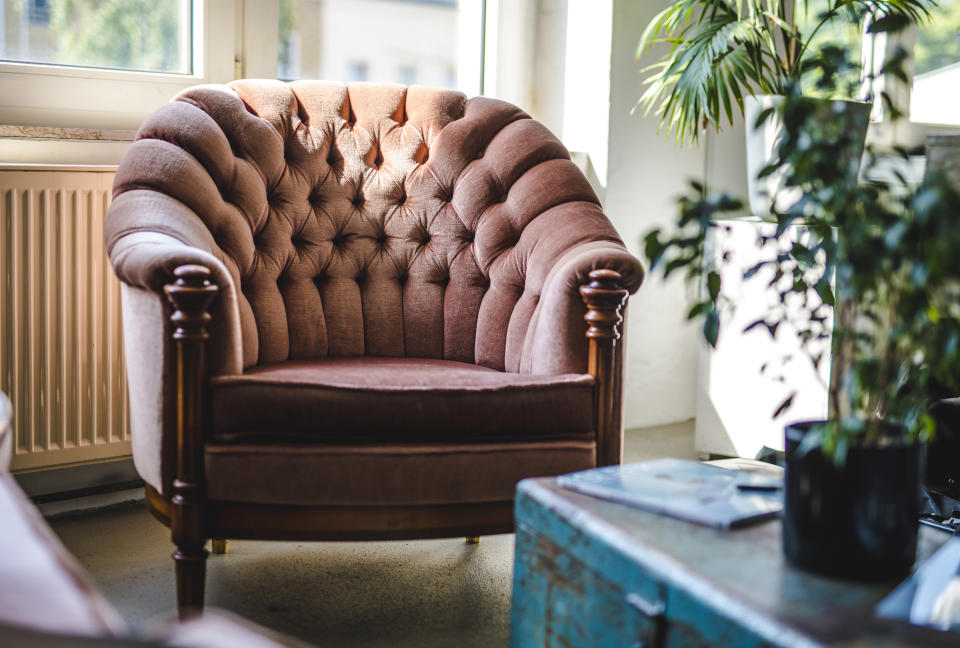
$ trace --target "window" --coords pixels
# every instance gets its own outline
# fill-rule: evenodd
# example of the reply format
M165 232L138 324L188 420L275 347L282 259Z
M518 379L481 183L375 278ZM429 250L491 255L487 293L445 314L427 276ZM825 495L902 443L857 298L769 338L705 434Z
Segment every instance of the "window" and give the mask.
M416 67L412 65L401 65L397 67L395 77L397 82L406 85L414 85L417 81L417 74ZM447 74L444 78L444 83L440 85L445 85L451 81L451 77ZM453 83L450 83L449 87L453 87L455 83L455 76L453 79Z
M242 14L243 0L0 0L0 124L111 129L137 129L146 116L185 87L206 82L225 82L234 78L237 20Z
M45 24L49 23L50 17L50 9L48 0L30 0L28 4L28 16L29 22L36 24Z
M192 41L192 0L30 0L22 3L1 2L4 30L0 61L182 74L191 74L193 70Z
M460 43L462 22L477 22L483 3L460 0L280 0L277 75L283 79L311 78L350 82L363 80L460 88L472 93L478 92L466 80L470 73L460 74ZM364 37L358 38L355 31L344 25L363 25ZM479 43L479 29L475 40Z
M368 80L369 65L365 62L350 62L347 67L347 71L345 77L345 81L350 82L360 82Z
M936 17L917 29L914 47L914 74L910 97L910 119L914 122L937 124L960 125L960 26L960 0L940 0L936 13Z
M854 56L858 55L866 71L880 72L886 54L899 44L912 52L912 79L908 87L894 79L877 78L870 87L864 86L860 96L878 96L880 92L886 92L897 107L907 112L907 119L893 124L882 102L875 102L869 140L882 146L899 145L918 148L933 125L960 126L960 114L955 107L960 104L960 0L938 0L937 6L932 6L930 20L889 39L886 34L866 35L865 26L850 25L841 20L834 21L819 31L812 44L814 48L829 43L842 45ZM811 0L807 3L796 2L801 31L806 34L816 25L818 14L822 12L829 0ZM855 87L857 72L852 69L842 81Z
M842 18L830 21L820 26L810 43L809 51L814 53L828 45L838 45L843 47L852 61L863 60L864 26L849 22ZM821 21L825 10L834 4L831 0L809 0L809 2L796 2L797 24L801 32L805 37L813 31ZM853 88L860 85L860 74L856 69L850 69L841 74L839 88ZM805 84L805 92L814 93L812 78Z
M344 81L391 81L457 88L471 95L480 91L483 14L488 3L507 0L0 0L0 124L135 130L150 113L186 87L201 83L224 83L239 77L317 78Z

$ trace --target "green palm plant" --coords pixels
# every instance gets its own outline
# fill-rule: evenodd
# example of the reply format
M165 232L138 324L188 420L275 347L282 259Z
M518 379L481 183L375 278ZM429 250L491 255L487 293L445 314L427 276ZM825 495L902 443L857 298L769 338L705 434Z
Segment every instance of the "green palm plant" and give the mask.
M701 131L710 126L719 129L724 122L732 123L736 112L743 113L744 97L761 94L783 94L787 85L800 83L805 60L812 56L814 39L825 27L838 21L862 27L868 23L870 33L901 29L905 25L923 20L935 4L934 0L827 0L822 12L812 11L807 0L797 3L790 0L677 0L654 17L645 30L638 45L637 58L657 43L669 46L656 62L644 70L649 73L644 82L647 87L636 106L647 115L653 109L660 117L660 129L674 134L679 142L696 142ZM798 20L811 15L813 20Z

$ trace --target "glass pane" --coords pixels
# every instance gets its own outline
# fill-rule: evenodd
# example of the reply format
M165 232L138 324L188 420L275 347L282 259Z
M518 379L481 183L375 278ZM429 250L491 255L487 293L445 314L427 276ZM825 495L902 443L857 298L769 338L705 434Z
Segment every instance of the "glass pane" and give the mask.
M457 75L459 0L280 0L278 68L278 79L321 79L345 82L360 81L391 82L455 88L458 82Z
M960 125L960 26L960 0L940 0L937 7L933 8L931 20L918 28L914 52L914 79L911 94L910 120L916 122Z
M186 0L0 0L0 59L5 61L186 74L192 74L192 1Z
M861 80L860 68L864 29L863 25L847 20L844 15L821 24L825 12L832 3L827 0L809 0L809 2L800 2L796 3L797 25L803 38L806 39L813 35L804 58L809 58L825 46L830 45L840 46L846 51L851 67L840 75L837 94L843 94L846 89L852 90L852 94L857 94L860 88ZM816 95L817 91L814 87L816 79L809 78L805 80L805 93Z

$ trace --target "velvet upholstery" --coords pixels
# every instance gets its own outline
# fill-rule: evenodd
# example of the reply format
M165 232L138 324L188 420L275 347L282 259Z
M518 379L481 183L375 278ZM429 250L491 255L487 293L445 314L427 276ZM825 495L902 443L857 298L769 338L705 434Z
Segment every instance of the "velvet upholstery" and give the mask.
M483 97L469 99L454 91L392 85L249 80L190 88L148 118L116 174L113 201L105 222L105 241L115 271L122 281L135 462L143 478L161 493L168 493L175 465L175 377L167 307L161 292L177 266L190 262L208 267L218 288L206 348L209 400L208 495L257 498L243 482L261 462L265 473L256 477L271 502L293 497L308 502L329 501L332 479L317 473L322 465L347 478L349 460L362 475L388 469L373 442L424 444L429 457L444 443L491 457L511 441L532 471L494 470L482 497L507 498L515 477L593 466L592 379L586 375L585 309L577 291L592 269L616 269L630 293L642 282L643 268L622 244L589 184L555 136L512 104ZM298 475L310 474L314 492L293 494L289 485L265 483L284 479L283 460ZM440 489L452 477L456 458L422 479ZM333 442L345 444L340 461L315 459ZM412 487L401 499L440 497ZM417 470L431 470L421 457Z
M124 625L119 616L92 586L90 580L64 548L8 472L9 454L0 453L0 629L4 625L53 632L66 632L81 636L109 636L124 629ZM12 446L11 411L9 399L0 391L0 450Z
M594 438L592 415L593 381L590 375L566 374L544 377L503 373L476 365L442 360L405 358L334 358L309 361L294 361L258 367L241 376L226 376L213 379L210 390L211 436L214 441L276 441L369 443L380 442L464 442L511 440L578 439L589 441Z
M182 624L169 624L148 635L132 632L111 605L95 588L90 578L64 547L7 470L7 464L0 455L0 647L39 646L49 647L100 646L189 646L193 648L277 648L306 645L282 636L223 611L207 610L203 616ZM9 400L0 391L0 447L8 447L11 439Z
M374 445L262 443L207 444L205 456L205 469L208 480L207 495L214 500L297 505L372 505L441 504L512 501L515 483L526 477L555 475L589 468L595 465L595 443L588 441L562 440L546 442L397 444Z

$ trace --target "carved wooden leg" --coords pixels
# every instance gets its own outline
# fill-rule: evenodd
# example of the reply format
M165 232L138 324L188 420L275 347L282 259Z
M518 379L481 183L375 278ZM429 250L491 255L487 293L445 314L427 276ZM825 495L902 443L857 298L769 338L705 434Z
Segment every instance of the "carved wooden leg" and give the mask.
M202 611L204 600L206 561L208 552L202 547L198 550L194 549L191 553L186 553L187 548L178 546L177 550L173 553L175 564L178 614L181 620L186 618L193 614L198 614Z
M177 353L177 472L172 485L171 512L171 535L177 548L173 555L176 567L178 610L181 618L203 610L206 551L206 536L203 506L204 502L202 400L204 381L203 344L208 335L205 326L211 320L206 308L218 290L209 280L210 271L203 266L185 265L175 269L176 281L163 287L174 309L171 320L174 325L173 337Z
M227 547L228 547L226 539L211 539L211 549L213 554L218 555L222 555L227 553Z
M480 541L480 536L467 536L465 539L466 544L478 544Z
M586 335L589 341L588 372L595 378L594 399L594 410L597 439L597 466L617 464L621 462L622 448L620 418L615 411L618 404L616 392L617 382L616 344L619 337L618 327L622 320L620 312L629 292L621 286L621 276L613 270L601 269L589 273L590 283L580 287L580 294L587 307L585 319L589 326Z

